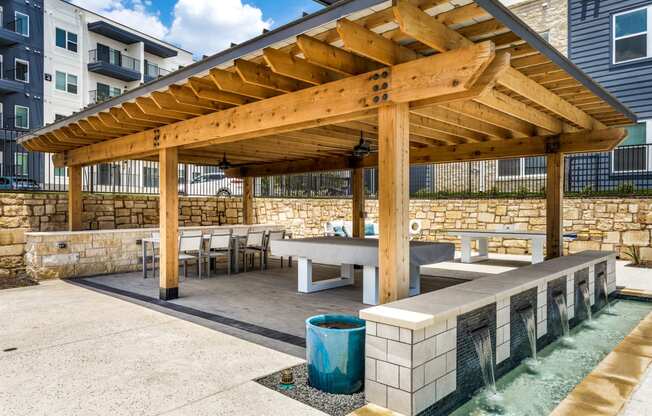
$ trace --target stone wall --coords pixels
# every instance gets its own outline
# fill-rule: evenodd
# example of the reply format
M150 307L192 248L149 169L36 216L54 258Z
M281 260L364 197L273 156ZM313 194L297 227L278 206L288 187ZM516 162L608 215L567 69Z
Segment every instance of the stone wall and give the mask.
M510 10L520 18L535 31L540 34L547 32L549 43L563 54L567 56L568 36L568 21L567 0L527 0L522 2L518 2L510 6Z
M566 252L576 252L588 249L614 250L621 253L626 246L640 246L643 257L652 260L652 198L592 198L588 199L566 199L564 207L564 230L578 234L578 240L565 243ZM541 199L489 199L485 200L411 200L410 217L422 220L423 232L419 238L431 241L456 241L445 233L451 229L493 229L510 224L519 229L545 231L545 201ZM67 202L65 193L46 193L24 194L0 193L0 277L13 274L24 267L23 257L26 231L60 231L66 229L67 213ZM254 222L280 224L298 237L322 235L325 222L331 219L351 219L351 199L256 199L254 205ZM158 197L143 195L84 195L84 229L142 228L158 226ZM220 223L231 224L242 223L242 207L240 198L180 197L180 226L208 226ZM530 253L529 243L523 240L494 239L489 242L491 252L518 254ZM366 201L368 221L378 221L378 205L376 200Z
M566 251L572 253L590 249L616 251L621 254L624 248L630 246L640 246L642 255L652 260L652 198L628 198L574 199L566 198L564 204L564 231L578 234L577 240L564 243ZM466 200L412 200L410 204L410 218L421 219L423 230L419 238L430 241L453 241L457 243L456 239L448 236L446 232L452 229L494 229L509 225L521 230L545 231L545 200L541 199L472 199ZM324 223L330 219L340 219L351 220L350 199L257 199L255 205L255 222L282 224L296 236L307 236L322 235ZM489 249L493 252L512 254L525 254L530 252L529 242L523 240L501 239L491 239ZM378 221L378 205L376 200L366 201L367 221Z
M24 233L30 231L62 231L67 229L67 195L63 193L1 193L0 198L0 278L13 275L25 268L23 259L25 243ZM83 229L120 229L158 227L158 195L99 194L84 194L83 205ZM220 223L235 224L242 222L241 200L237 198L191 197L180 197L179 217L181 226L205 226L216 225Z

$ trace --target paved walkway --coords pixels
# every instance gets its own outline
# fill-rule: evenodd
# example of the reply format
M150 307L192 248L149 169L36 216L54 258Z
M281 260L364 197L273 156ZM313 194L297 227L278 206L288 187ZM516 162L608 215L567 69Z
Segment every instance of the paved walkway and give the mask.
M634 392L619 414L621 416L652 416L652 366L650 366L640 384Z
M0 291L0 412L3 416L26 415L234 415L324 415L315 410L261 386L251 380L299 363L299 359L190 322L60 281L50 281L34 287Z

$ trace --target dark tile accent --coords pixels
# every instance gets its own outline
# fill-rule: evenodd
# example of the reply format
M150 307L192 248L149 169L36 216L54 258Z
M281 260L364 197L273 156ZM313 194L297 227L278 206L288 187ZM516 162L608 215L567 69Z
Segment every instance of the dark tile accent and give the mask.
M66 282L77 285L134 299L186 314L194 316L244 331L304 348L305 348L305 338L300 337L290 334L220 315L215 314L184 306L170 302L116 288L81 278L75 278L73 279L67 279Z
M179 296L179 292L178 287L174 287L176 288L160 288L159 295L159 299L166 301L171 300L177 299Z
M560 316L553 297L556 293L563 292L567 299L568 299L566 279L566 275L547 283L547 334L537 340L538 351L561 336L562 336L562 331L560 323Z
M472 331L483 326L489 326L494 354L493 358L495 366L496 326L496 304L492 303L483 307L458 316L457 321L457 372L456 391L423 411L419 416L437 416L446 415L470 399L477 390L484 386L480 365L471 336Z
M595 274L595 287L594 289L595 303L593 306L593 311L596 312L600 310L606 306L605 294L605 290L603 286L603 282L607 281L607 261L602 261L604 262L597 263L594 268Z
M589 267L576 271L574 277L574 300L575 298L574 311L575 315L571 322L571 327L574 327L580 323L588 318L588 315L584 305L584 301L579 286L582 282L586 282L587 285L589 285Z
M537 317L537 286L524 292L518 293L510 298L510 315L511 319L510 328L510 358L504 361L498 365L498 374L501 376L517 366L525 359L531 357L531 351L525 323L522 321L520 311L529 307L533 309L535 324Z

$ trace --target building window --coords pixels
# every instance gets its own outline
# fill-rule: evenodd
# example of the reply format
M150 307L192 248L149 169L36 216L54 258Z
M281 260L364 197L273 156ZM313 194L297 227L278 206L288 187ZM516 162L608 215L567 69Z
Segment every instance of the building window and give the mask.
M23 153L17 152L19 153L15 153L15 176L26 176L28 173L28 153Z
M55 42L58 47L66 49L73 52L78 52L78 39L77 34L72 32L68 32L60 28L56 28L56 38Z
M26 14L18 12L15 12L15 32L24 36L29 36L29 16Z
M613 50L613 63L623 63L647 58L652 56L652 36L647 35L651 31L652 19L652 7L646 7L613 15L613 42L612 46Z
M55 76L55 88L58 90L67 92L73 94L77 94L78 90L77 82L78 80L76 75L68 74L60 71L56 71Z
M626 127L628 131L627 139L618 147L613 150L612 155L612 169L613 173L628 173L635 172L652 171L652 121L638 123L638 124Z
M4 103L0 103L0 128L3 128L4 126Z
M29 108L23 106L15 105L14 113L15 119L15 127L22 129L29 129Z
M159 169L155 167L149 167L145 166L143 169L143 187L155 188L159 186Z
M15 59L15 67L14 72L15 80L27 83L29 83L29 62L24 60Z
M120 186L121 184L121 166L118 164L101 164L97 166L97 184L105 186L113 186L111 185Z
M498 179L515 179L527 177L541 177L546 175L546 158L541 156L533 157L510 159L497 160L497 175Z

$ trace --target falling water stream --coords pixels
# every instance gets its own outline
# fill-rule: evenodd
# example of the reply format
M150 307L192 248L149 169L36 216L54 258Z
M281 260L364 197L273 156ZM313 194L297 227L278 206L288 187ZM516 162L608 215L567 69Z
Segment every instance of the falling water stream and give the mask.
M588 284L585 282L581 282L579 286L580 291L587 315L588 322L592 320L592 313L590 301L590 294Z
M612 312L611 307L611 305L609 301L608 286L607 279L603 275L602 283L604 296L607 308L607 310L610 314Z
M492 394L496 394L496 389L493 362L492 342L489 327L485 326L473 331L471 335L476 352L478 356L482 374L485 386Z
M567 308L566 303L566 299L564 293L559 293L553 296L554 301L559 313L562 332L563 337L568 337L569 333L569 324Z
M617 300L612 300L612 313L594 313L595 328L590 328L585 325L578 325L571 330L570 336L575 342L575 348L568 348L562 339L554 342L538 352L539 367L536 373L531 372L527 365L527 359L523 364L496 380L496 388L501 399L499 407L488 407L486 393L478 392L470 401L454 412L452 416L545 416L550 414L554 409L568 394L632 329L644 317L652 310L652 303ZM559 325L555 322L548 325Z
M531 351L531 358L536 361L537 357L536 330L536 322L535 318L534 309L530 306L526 308L519 311L520 317L525 326L527 333L530 347Z

